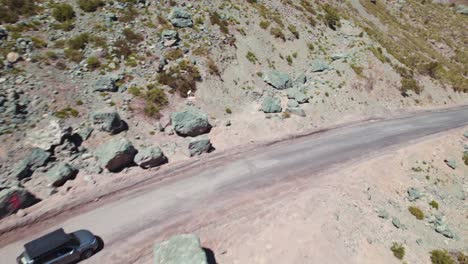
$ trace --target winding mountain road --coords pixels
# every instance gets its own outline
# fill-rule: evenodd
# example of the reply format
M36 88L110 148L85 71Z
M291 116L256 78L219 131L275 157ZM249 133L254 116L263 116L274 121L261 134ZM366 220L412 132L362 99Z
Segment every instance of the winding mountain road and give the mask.
M120 199L104 203L99 207L51 224L39 233L33 233L0 249L0 263L14 263L16 257L22 250L22 245L29 240L58 227L63 227L67 232L79 229L88 229L101 237L105 243L105 247L100 253L89 259L86 263L131 263L138 259L138 254L148 254L149 245L159 237L175 231L186 231L214 220L213 213L222 213L224 209L236 203L238 197L251 195L258 190L286 180L291 177L311 175L340 164L370 156L387 148L409 143L427 136L468 125L468 106L449 110L416 113L395 119L389 120L367 122L322 132L265 146L246 153L238 154L215 164L201 164L200 168L183 172L181 177L177 177L169 181L156 182L132 191Z

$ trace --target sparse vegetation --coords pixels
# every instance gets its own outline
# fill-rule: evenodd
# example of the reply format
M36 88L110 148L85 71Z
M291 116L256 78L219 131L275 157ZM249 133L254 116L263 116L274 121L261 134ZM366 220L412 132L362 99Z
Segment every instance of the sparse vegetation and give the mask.
M90 70L94 70L100 67L101 66L101 62L100 61L97 57L92 56L88 58L86 62L88 67Z
M296 39L299 39L299 33L296 27L297 26L295 26L291 24L291 25L288 26L289 31L294 35Z
M404 246L398 243L393 243L390 249L393 253L393 255L397 258L401 260L403 259L405 254L405 250Z
M228 114L232 114L232 110L229 108L225 108L225 112Z
M272 23L268 22L270 21L262 20L259 25L261 25L259 26L263 29L267 29L270 25Z
M79 112L75 109L68 107L54 113L54 116L61 119L66 119L72 117L77 117L79 116Z
M424 218L424 214L422 210L417 207L411 206L409 207L408 208L409 212L419 220L423 220Z
M89 34L87 33L82 33L68 40L67 45L70 49L77 50L84 49L89 42L90 38Z
M363 67L358 66L355 64L351 64L350 66L359 77L364 77L363 72Z
M53 9L52 11L52 15L57 21L62 22L68 21L74 18L75 16L75 11L74 11L72 6L68 4L64 3L62 4L55 4Z
M182 97L187 97L189 91L196 91L196 83L201 80L201 76L197 67L187 60L183 60L176 66L171 67L168 71L160 73L157 78L159 83L170 87Z
M177 49L173 49L169 51L165 54L165 58L168 60L173 61L183 57L184 54L182 50L178 48Z
M283 40L284 41L286 40L285 36L281 29L278 27L274 27L270 29L271 36L272 34L275 38L279 38Z
M40 9L36 3L39 2L36 0L0 0L0 23L13 23L17 22L19 18L23 16L25 17L33 15L37 13Z
M249 53L248 51L246 57L251 63L256 64L258 60L256 57L256 56L253 52L249 51Z
M412 91L416 93L416 94L420 94L422 91L422 87L420 87L416 81L416 80L411 77L403 77L401 81L401 86L400 90L404 96L408 94L408 91Z
M456 264L455 260L453 259L447 251L443 250L434 250L432 251L431 252L431 263L434 264Z
M465 151L463 155L463 159L466 166L468 166L468 151Z
M218 25L220 29L221 32L225 34L229 34L228 22L225 20L223 20L219 14L220 13L215 12L211 12L210 15L210 20L212 25Z
M143 35L139 33L135 33L135 32L133 29L129 28L125 28L122 33L126 41L127 41L133 44L137 44L143 41L144 39Z
M208 58L206 62L207 68L208 68L208 72L212 75L219 76L221 76L221 73L218 66L216 64L214 60L210 58Z
M439 209L439 205L437 201L433 200L428 204L431 206L431 207L437 210Z
M340 17L337 10L334 8L329 4L325 4L323 7L323 9L325 12L324 21L327 26L334 30L336 30L336 28L340 26Z
M105 4L103 0L78 0L77 2L79 7L84 11L87 12L94 12L100 7L104 6Z

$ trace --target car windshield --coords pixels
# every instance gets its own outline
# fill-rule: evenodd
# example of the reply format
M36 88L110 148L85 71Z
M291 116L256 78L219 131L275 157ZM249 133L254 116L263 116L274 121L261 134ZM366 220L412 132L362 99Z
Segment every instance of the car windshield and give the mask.
M68 235L72 238L70 242L68 243L71 245L75 246L79 246L80 244L79 240L74 234L70 234Z

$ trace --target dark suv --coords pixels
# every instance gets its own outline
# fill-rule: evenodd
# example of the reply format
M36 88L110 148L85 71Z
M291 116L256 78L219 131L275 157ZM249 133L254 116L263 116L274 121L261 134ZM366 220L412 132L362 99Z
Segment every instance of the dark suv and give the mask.
M83 259L91 257L99 247L97 238L90 232L86 230L80 230L69 234L65 233L63 229L58 229L24 245L25 250L17 259L17 263L22 264L62 264L75 263Z

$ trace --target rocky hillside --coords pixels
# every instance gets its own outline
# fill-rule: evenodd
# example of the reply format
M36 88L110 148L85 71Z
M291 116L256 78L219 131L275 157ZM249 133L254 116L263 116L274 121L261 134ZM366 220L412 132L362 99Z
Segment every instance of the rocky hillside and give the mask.
M431 1L391 0L310 1L306 0L157 1L141 0L76 0L54 1L26 0L0 0L0 162L0 218L69 188L79 176L91 183L135 165L147 169L212 151L230 148L253 141L268 140L333 124L379 116L389 116L397 112L465 104L468 98L466 34L463 25L467 23L468 8L465 1L435 3Z

